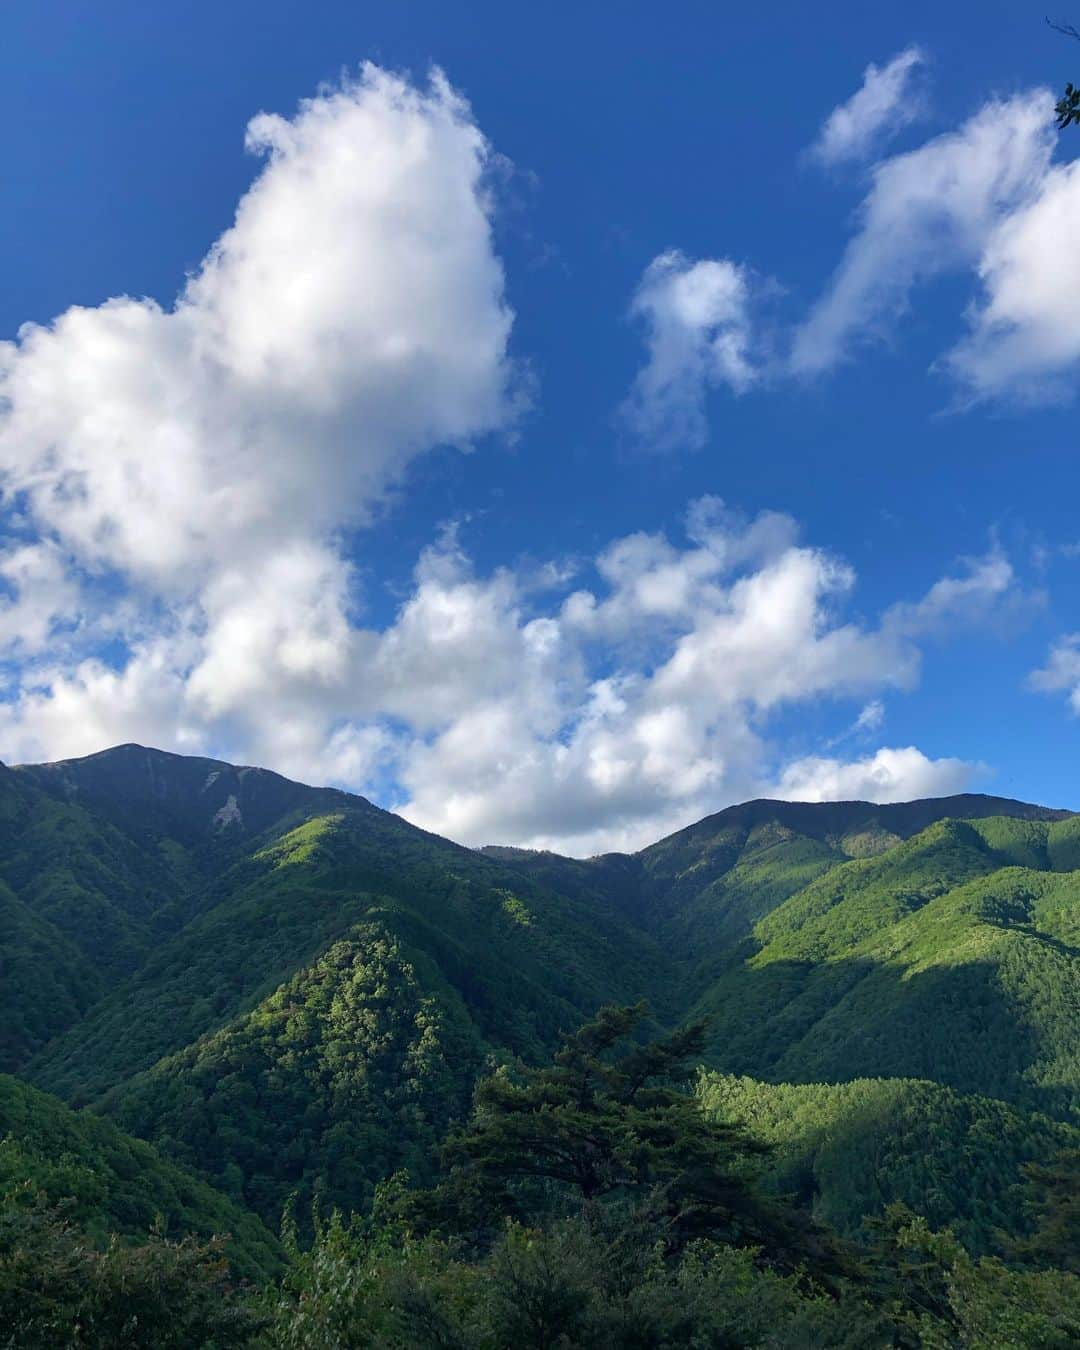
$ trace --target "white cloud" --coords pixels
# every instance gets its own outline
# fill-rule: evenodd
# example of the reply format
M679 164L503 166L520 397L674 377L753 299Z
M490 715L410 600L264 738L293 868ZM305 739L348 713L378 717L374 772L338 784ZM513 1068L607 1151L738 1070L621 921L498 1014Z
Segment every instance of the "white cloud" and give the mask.
M1039 692L1066 692L1070 708L1075 714L1080 715L1080 632L1062 636L1051 649L1045 666L1028 676L1028 687Z
M1057 138L1052 119L1053 96L1044 89L989 103L955 132L936 137L914 151L881 161L874 167L872 186L859 211L859 227L823 297L795 335L789 369L803 375L823 372L849 356L861 340L889 340L917 285L945 272L969 272L977 287L966 315L968 331L936 364L958 384L961 404L1002 398L1028 403L1061 400L1074 395L1080 359L1080 264L1067 244L1080 209L1080 163L1052 164Z
M742 267L728 260L691 260L676 250L657 256L644 273L631 304L631 316L643 323L648 360L637 376L622 410L622 417L637 439L655 449L700 448L707 442L705 403L707 389L725 383L736 393L744 392L760 375L752 356L749 273Z
M917 149L883 161L874 168L871 188L860 209L858 227L826 292L796 334L791 357L792 372L805 375L823 372L847 356L858 339L888 339L916 284L949 270L976 267L1002 221L1037 197L1048 171L1056 137L1052 120L1053 97L1043 89L1002 101L989 102L957 131L938 136Z
M827 165L863 158L876 146L914 120L921 112L921 100L913 95L911 87L913 74L925 60L918 47L910 47L901 52L882 68L872 63L865 69L862 86L849 100L833 109L811 149L811 154Z
M641 845L729 802L771 791L794 796L854 788L877 800L965 786L978 766L927 760L916 750L884 750L852 766L835 759L801 760L781 772L779 790L768 768L779 752L766 738L772 714L819 698L848 698L876 689L910 687L919 677L916 629L946 609L953 619L987 617L985 590L939 583L918 603L888 611L876 627L845 622L839 611L855 581L849 569L823 553L797 544L793 521L773 515L740 522L712 500L698 505L691 515L694 538L682 549L663 536L638 534L617 541L597 557L597 589L574 592L544 624L555 661L550 667L529 662L523 640L527 624L501 575L489 584L500 591L504 636L516 634L520 678L502 677L404 753L400 766L405 815L427 828L473 844L504 840L580 853ZM861 734L869 735L881 725L881 705L870 702L857 722Z
M970 334L949 353L944 364L974 400L1009 395L1025 400L1053 399L1073 392L1080 354L1080 263L1069 244L1080 212L1080 162L1050 168L1033 199L1001 220L987 241L978 266L984 299L970 311Z
M934 362L933 369L952 378L960 407L995 398L1034 403L1071 398L1080 366L1080 267L1067 246L1072 224L1080 210L1080 164L1055 165L1054 96L1043 88L1006 98L990 100L955 130L933 137L914 150L877 160L869 170L870 186L858 209L855 229L825 290L800 323L788 331L786 353L776 354L776 332L766 342L753 305L762 290L746 265L725 259L695 261L674 249L655 258L642 277L630 312L644 327L647 358L619 412L638 440L657 449L702 448L708 441L707 394L723 384L737 394L783 377L812 377L830 371L869 344L893 344L921 286L945 274L969 277L972 298L958 320L967 332ZM861 90L831 113L810 153L826 164L870 155L890 131L914 119L921 107L910 82L925 58L912 46L883 67L868 66Z
M15 342L0 345L0 484L38 540L0 561L13 595L0 611L0 643L16 625L25 652L59 629L77 630L89 659L64 671L48 713L33 693L53 745L60 709L85 698L87 721L62 742L65 754L126 725L128 737L144 724L139 708L160 702L142 674L164 664L181 683L190 718L244 717L243 703L272 695L288 707L336 685L353 656L349 569L333 539L336 529L363 520L413 457L439 443L460 443L505 423L514 411L502 271L492 247L484 174L490 153L464 105L438 74L424 92L369 65L359 79L304 102L293 120L262 114L249 125L248 145L268 161L238 206L235 219L168 310L151 300L113 299L96 309L70 309L49 326L26 325ZM122 676L91 654L104 636L115 633L114 596L99 598L79 582L95 574L128 585L124 632L131 654ZM170 725L167 739L188 746L192 733ZM43 688L44 672L31 669L26 683Z
M776 713L817 699L865 699L918 681L921 640L972 615L981 623L1012 601L1016 585L1006 562L991 557L868 623L849 616L855 574L840 560L800 542L794 521L774 512L746 522L709 497L691 507L683 542L644 532L613 541L580 576L557 563L477 575L451 531L419 559L411 593L386 628L367 627L342 534L367 518L416 456L441 443L465 443L512 420L515 408L502 271L492 246L485 172L490 153L466 108L438 76L425 91L368 66L360 80L306 102L292 120L260 115L248 139L268 159L228 229L170 308L126 297L68 312L0 347L0 473L17 540L0 557L0 655L17 670L0 706L0 749L7 759L59 758L130 740L264 764L308 781L335 781L399 803L412 820L468 843L504 841L584 851L637 845L776 781L823 779L788 765L768 736ZM759 377L748 320L749 280L735 264L665 255L648 272L634 305L647 330L650 352L627 412L638 431L661 443L701 441L705 390L721 381L741 390Z
M92 656L69 665L51 665L35 668L24 676L18 699L0 704L0 742L5 748L4 758L12 761L45 760L88 754L121 742L133 741L186 753L205 753L210 747L211 729L189 714L185 705L185 643L165 636L140 645L119 670Z
M792 543L793 525L778 530L775 517L743 526L716 513L700 539L682 551L660 536L633 535L605 550L598 560L599 593L575 591L556 616L526 621L499 576L486 587L474 582L474 604L496 605L504 616L493 668L506 667L493 683L485 666L485 687L427 741L415 745L402 766L406 815L426 827L472 843L504 839L585 850L645 841L668 826L704 813L717 795L750 790L764 751L753 719L789 701L913 678L917 655L886 637L832 622L829 599L850 583L850 574L823 555ZM593 672L616 656L616 669L601 676ZM514 640L514 660L502 656L508 636ZM781 551L756 551L787 536ZM533 635L539 626L543 640L535 651ZM409 697L399 678L397 698ZM597 660L589 644L601 641Z
M859 735L868 735L879 731L885 723L885 708L882 700L872 700L861 709L852 727L852 733Z
M784 769L774 794L784 799L816 802L832 800L862 800L880 803L949 795L967 790L974 778L987 772L986 767L951 758L931 759L914 747L882 748L872 755L852 762L826 757L809 757L795 761Z
M1043 401L1072 395L1080 361L1080 264L1071 258L1066 241L1080 207L1080 164L1053 165L1057 137L1053 123L1053 95L1040 89L987 103L957 129L932 138L912 151L878 160L870 170L870 187L858 210L855 231L825 291L791 333L788 355L768 357L752 313L753 288L747 267L728 260L692 261L676 250L660 255L645 272L631 311L644 324L648 357L620 411L640 441L660 448L701 447L707 442L706 396L710 388L725 384L738 394L768 379L817 376L852 358L867 343L892 344L920 286L944 274L968 275L973 295L966 312L967 333L934 364L958 386L961 404L994 398ZM869 67L862 89L830 116L812 153L828 164L868 154L888 130L911 120L919 106L909 82L924 58L911 47L883 68Z
M265 748L292 763L311 762L295 746L323 733L320 718L340 712L340 686L357 661L351 573L337 542L338 531L365 520L414 457L440 444L464 444L511 421L517 407L507 344L512 318L491 236L487 145L463 102L437 72L425 90L369 65L358 78L303 102L292 119L260 113L248 126L247 145L266 160L232 222L168 309L149 299L115 298L96 308L71 308L48 326L25 325L14 342L0 343L0 480L5 506L29 541L0 555L0 641L25 657L48 647L48 661L23 670L24 703L6 707L8 753L75 753L110 739L143 736L186 747L207 743L209 725L249 726L264 701L275 730ZM101 642L120 637L128 649L101 659ZM68 649L60 668L57 631Z
M285 525L302 537L362 519L413 456L441 442L464 442L504 423L509 413L506 345L511 319L503 297L503 274L492 249L483 176L489 153L465 106L439 75L425 92L368 65L359 80L305 102L292 120L261 113L248 127L248 146L268 160L225 231L169 310L148 299L116 298L95 309L72 308L48 326L25 325L16 342L0 344L0 460L4 492L21 500L31 520L87 566L113 567L161 589L187 586L213 564L250 562Z
M784 770L782 748L769 741L770 720L779 712L816 700L858 698L918 681L920 636L935 631L928 615L990 618L983 590L939 583L921 601L887 610L877 624L857 624L843 615L855 579L848 566L798 541L794 521L774 513L743 521L711 498L692 507L684 546L661 535L637 534L615 541L599 554L587 589L535 592L510 568L478 577L452 533L420 557L413 589L388 628L364 628L350 612L339 559L314 547L283 550L251 587L223 568L187 610L175 612L168 630L149 632L120 670L94 659L43 670L19 701L0 706L0 740L20 758L58 757L130 738L262 763L310 781L335 781L394 801L414 822L467 843L512 842L582 853L640 845L732 801L777 790L794 795L826 791L833 780L848 794L856 770L834 759L802 760ZM882 752L857 766L868 795L914 791L910 784L959 781L963 769L945 760L921 770L916 750ZM857 721L863 735L880 725L872 701ZM1007 605L1015 585L994 592Z
M1013 567L996 548L983 557L962 559L964 570L961 574L941 577L917 603L897 603L886 612L884 623L892 631L912 637L931 637L951 634L961 627L996 625L1023 617L1041 602L1041 594L1024 591L1019 585Z
M40 541L14 543L0 554L0 658L9 659L36 655L57 638L58 630L76 623L79 610L79 585L69 576L65 556L54 544Z

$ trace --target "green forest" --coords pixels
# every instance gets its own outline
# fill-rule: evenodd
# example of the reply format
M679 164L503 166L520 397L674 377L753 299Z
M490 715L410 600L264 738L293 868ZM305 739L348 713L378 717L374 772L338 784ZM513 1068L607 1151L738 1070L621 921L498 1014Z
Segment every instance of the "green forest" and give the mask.
M127 746L81 760L0 770L0 1346L485 1347L1063 1347L1080 1343L1080 816L977 795L903 804L747 802L636 853L578 860L508 848L465 850L347 793L303 787L269 772Z

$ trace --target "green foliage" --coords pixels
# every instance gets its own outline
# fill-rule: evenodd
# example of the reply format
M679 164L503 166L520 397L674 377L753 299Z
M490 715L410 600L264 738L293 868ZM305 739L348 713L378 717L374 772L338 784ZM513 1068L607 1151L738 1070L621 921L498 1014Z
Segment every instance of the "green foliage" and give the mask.
M1047 1162L1033 1161L1025 1164L1026 1191L1023 1197L1032 1232L1009 1244L1012 1254L1043 1268L1059 1268L1080 1277L1080 1149L1073 1147L1049 1157Z
M102 1249L90 1243L59 1207L51 1206L31 1185L23 1185L0 1194L0 1344L12 1350L65 1350L75 1346L93 1350L178 1350L250 1345L263 1322L241 1299L230 1282L220 1240L204 1243L188 1238L172 1242L158 1229L139 1245L128 1245L114 1238Z
M1066 1120L1080 1106L1080 945L1080 876L1000 864L1005 832L985 823L943 822L876 858L843 863L775 909L755 927L756 948L722 970L700 999L699 1010L714 1022L713 1062L728 1071L781 1081L839 1081L863 1077L915 1077L936 1080L966 1092L992 1096ZM1047 831L1047 858L1058 825Z
M106 999L68 1035L56 1038L26 1071L35 1083L78 1103L94 1102L138 1073L242 1016L366 919L392 914L395 932L429 957L458 992L484 1040L534 1059L549 1049L559 1030L609 998L670 986L671 962L649 935L627 930L617 915L546 891L503 866L427 834L365 804L349 809L275 834L222 870L201 898L194 917L146 961L139 973ZM523 904L531 921L523 925L503 907L508 893Z
M3 953L3 978L0 982L0 1069L18 1069L36 1051L77 1020L106 992L110 980L131 973L147 954L181 888L173 864L155 850L147 850L75 803L57 801L0 765L0 949Z
M467 1112L472 1083L482 1061L482 1046L460 1001L423 956L409 952L384 923L360 924L314 964L234 1023L159 1064L103 1103L124 1127L150 1138L182 1162L199 1168L270 1222L275 1222L289 1196L297 1194L302 1213L313 1199L348 1209L367 1206L380 1179L403 1166L425 1176L433 1153L453 1119Z
M320 844L326 841L343 819L342 813L335 813L311 819L283 835L265 848L255 854L256 859L269 861L275 870L284 867L295 866L310 861L314 856Z
M529 1223L580 1212L594 1219L598 1206L615 1207L622 1227L647 1226L669 1251L679 1251L698 1237L766 1247L771 1259L791 1267L809 1258L821 1269L836 1269L842 1262L812 1225L762 1198L753 1182L749 1163L765 1150L737 1125L707 1117L694 1097L682 1089L690 1062L700 1056L705 1029L698 1023L649 1043L626 1048L623 1043L643 1021L645 1007L607 1006L574 1034L566 1036L550 1067L522 1070L516 1081L504 1070L479 1083L471 1121L449 1136L442 1153L450 1174L433 1192L415 1198L413 1216L458 1234L468 1229L480 1242L509 1215Z
M1056 124L1059 130L1064 130L1074 123L1080 123L1080 89L1075 88L1071 82L1067 82L1063 96L1055 103L1055 114Z
M895 1343L936 1350L1066 1350L1080 1342L1080 1278L1062 1271L1024 1271L1012 1269L995 1257L974 1260L948 1230L938 1232L901 1206L892 1207L880 1225L884 1281L878 1296L888 1305L902 1338Z
M311 1250L299 1256L271 1310L273 1322L265 1344L278 1350L531 1350L643 1350L647 1347L766 1347L770 1350L822 1350L886 1345L883 1320L854 1291L836 1300L806 1287L805 1282L760 1267L753 1251L697 1241L673 1260L646 1242L630 1242L600 1231L579 1217L536 1228L509 1222L485 1254L470 1262L438 1238L395 1240L386 1233L334 1220L320 1231Z
M0 1064L156 1143L145 1150L96 1117L0 1086L0 1175L12 1184L31 1178L102 1259L113 1231L130 1242L164 1211L172 1236L233 1231L237 1268L265 1272L276 1257L251 1209L273 1223L291 1195L299 1213L368 1211L381 1179L401 1167L444 1204L440 1239L384 1233L346 1221L303 1233L354 1323L377 1344L627 1344L800 1344L831 1343L838 1299L850 1327L871 1325L857 1315L833 1269L828 1300L791 1273L802 1253L824 1271L835 1253L808 1221L752 1185L752 1154L767 1143L766 1180L851 1236L866 1237L865 1217L900 1199L926 1211L936 1301L920 1329L911 1298L892 1289L900 1344L960 1344L996 1306L1000 1334L1055 1337L1056 1325L1015 1321L1015 1303L1068 1305L1074 1245L1075 1208L1063 1180L1080 1093L1080 817L981 796L889 806L753 802L724 811L637 854L576 860L512 849L462 850L344 793L305 788L270 773L128 747L64 764L0 771ZM644 1037L708 1016L711 1028L628 1048L617 1043L634 1019L624 1006L647 996L654 1011ZM322 1306L297 1250L280 1307ZM682 1053L728 1075L702 1078L698 1093L712 1121L681 1093ZM440 1137L467 1115L479 1079L471 1124L453 1133L441 1187L433 1163ZM566 1040L560 1034L605 1003L622 1005ZM948 1225L975 1256L944 1255ZM724 1290L723 1330L709 1311ZM220 1192L194 1182L185 1167L214 1180Z
M96 1241L104 1244L113 1233L128 1238L147 1233L160 1218L171 1237L220 1238L236 1272L251 1278L264 1278L278 1270L282 1259L278 1244L258 1219L201 1180L159 1156L149 1144L122 1134L113 1123L86 1112L75 1113L59 1101L7 1076L0 1076L0 1190L6 1191L28 1182L51 1205L63 1204L65 1217Z
M453 1169L444 1185L411 1207L399 1183L382 1191L372 1218L315 1222L313 1244L304 1251L287 1224L291 1265L279 1293L268 1297L266 1346L305 1350L357 1347L561 1348L735 1346L1016 1350L1031 1346L1066 1347L1080 1334L1080 1279L1059 1270L1019 1271L994 1258L973 1259L947 1229L939 1232L901 1206L892 1206L874 1226L876 1249L825 1292L801 1269L785 1274L768 1248L733 1243L730 1224L707 1225L688 1241L672 1242L672 1218L693 1208L705 1171L731 1179L721 1130L708 1158L700 1147L708 1129L694 1100L671 1087L670 1076L700 1044L700 1027L617 1055L618 1045L641 1017L641 1008L608 1008L566 1040L550 1069L531 1071L518 1086L498 1076L481 1087L471 1128L450 1137L446 1152ZM486 1242L476 1244L469 1187L501 1221ZM415 1237L411 1222L433 1202L443 1219L441 1234ZM633 1192L650 1192L652 1203L625 1204ZM754 1209L743 1180L739 1209Z
M1071 1127L984 1097L968 1096L934 1083L907 1079L861 1079L841 1084L766 1084L753 1079L703 1072L696 1088L705 1113L741 1123L774 1149L767 1172L770 1188L809 1204L819 1221L851 1238L867 1237L866 1218L898 1202L920 1212L933 1227L951 1226L968 1250L978 1255L997 1251L1003 1232L1023 1232L1029 1207L1019 1186L1023 1170L1080 1141L1080 1132ZM1071 1269L1065 1260L1049 1262Z

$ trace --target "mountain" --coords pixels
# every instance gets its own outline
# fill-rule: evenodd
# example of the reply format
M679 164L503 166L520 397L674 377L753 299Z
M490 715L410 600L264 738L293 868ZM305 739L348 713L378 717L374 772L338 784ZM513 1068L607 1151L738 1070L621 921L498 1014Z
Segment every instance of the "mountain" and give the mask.
M238 838L251 837L294 816L297 821L347 805L354 809L376 810L364 799L333 789L306 787L265 769L235 766L221 761L166 753L128 743L89 757L44 764L15 766L14 775L35 785L59 802L81 805L136 839L169 838L204 853L210 840L235 844Z
M995 817L1042 822L1067 821L1073 813L980 794L964 794L952 797L882 805L860 802L803 803L761 799L733 806L700 821L632 855L608 854L582 861L522 849L490 848L484 851L503 858L558 887L622 900L648 927L683 945L734 941L749 934L755 922L783 900L835 866L850 859L876 856L943 819L983 819Z
M993 817L968 821L942 820L881 855L839 864L775 907L755 925L752 937L700 995L696 1010L709 1015L722 1068L776 1081L827 1082L867 1076L928 1077L962 1090L994 1096L1065 1119L1075 1118L1080 1101L1080 875L1068 865L1076 862L1080 820L1032 821Z
M302 1209L316 1191L345 1206L363 1204L382 1175L399 1165L421 1166L451 1118L465 1110L481 1067L514 1053L534 1060L602 1002L651 995L658 1011L672 1016L673 963L649 934L626 925L616 908L560 894L495 861L424 832L360 798L303 787L270 775L124 747L83 761L17 771L55 809L82 811L150 858L167 857L179 886L167 904L172 922L138 968L20 1069L30 1080L78 1105L92 1104L194 1166L275 1223L287 1195L298 1190ZM139 791L130 789L124 765L138 776Z
M0 1027L5 1067L76 1106L91 1106L275 1225L288 1197L363 1208L380 1178L404 1166L421 1178L447 1125L466 1113L476 1076L516 1057L535 1063L602 1002L650 999L655 1027L700 1014L710 1018L707 1069L757 1081L756 1092L830 1092L826 1114L857 1155L867 1114L881 1121L939 1120L949 1139L992 1125L1049 1148L1080 1106L1080 816L1024 803L972 795L901 804L751 802L722 811L637 853L580 860L512 848L462 849L348 793L299 785L266 771L125 746L80 760L0 770ZM1026 1154L1019 1145L1001 1156L995 1197L962 1210L980 1242ZM819 1199L847 1228L884 1201L860 1181L841 1200ZM822 1086L882 1080L884 1085L849 1093ZM947 1171L963 1153L949 1145L939 1166Z

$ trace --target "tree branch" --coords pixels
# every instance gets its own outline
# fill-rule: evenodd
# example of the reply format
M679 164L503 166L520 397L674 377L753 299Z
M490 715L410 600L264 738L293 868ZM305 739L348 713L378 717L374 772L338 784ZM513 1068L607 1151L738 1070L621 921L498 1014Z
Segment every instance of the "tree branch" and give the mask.
M1075 40L1080 41L1080 31L1074 25L1055 23L1046 16L1045 21L1050 28L1058 33Z

